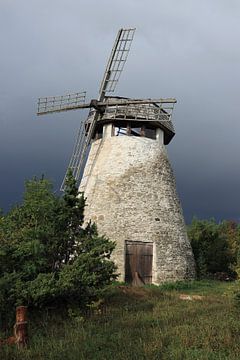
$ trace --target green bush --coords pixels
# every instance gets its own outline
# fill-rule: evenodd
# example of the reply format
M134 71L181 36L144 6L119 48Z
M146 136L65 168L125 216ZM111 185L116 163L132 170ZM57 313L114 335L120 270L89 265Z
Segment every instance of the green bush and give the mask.
M0 314L9 313L16 305L41 306L63 303L77 303L83 306L97 298L102 289L116 278L116 267L109 257L116 245L104 237L98 235L95 224L88 223L86 227L83 226L85 200L83 194L79 194L73 177L70 172L67 179L66 189L63 197L58 197L53 193L51 183L45 179L38 180L34 179L26 182L26 189L23 202L20 206L15 207L6 216L0 216Z
M198 278L203 278L210 277L217 273L224 273L229 274L232 278L236 277L236 272L238 265L238 256L240 245L239 227L235 222L229 221L224 221L220 223L216 223L214 219L206 220L199 220L195 218L188 227L188 235L190 239L196 263L196 267Z

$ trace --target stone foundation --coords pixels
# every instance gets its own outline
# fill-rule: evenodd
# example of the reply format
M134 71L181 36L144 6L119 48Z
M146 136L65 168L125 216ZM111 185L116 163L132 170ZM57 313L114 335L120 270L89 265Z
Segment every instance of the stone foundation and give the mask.
M79 191L84 191L87 202L85 210L85 221L92 220L97 224L99 234L104 235L116 242L116 248L112 257L117 264L120 275L119 280L124 282L125 276L125 241L153 242L153 272L152 282L156 284L166 281L172 281L188 279L193 279L195 275L194 262L192 251L187 235L181 207L176 191L175 181L165 148L159 141L143 137L129 136L104 136L104 139L93 142Z

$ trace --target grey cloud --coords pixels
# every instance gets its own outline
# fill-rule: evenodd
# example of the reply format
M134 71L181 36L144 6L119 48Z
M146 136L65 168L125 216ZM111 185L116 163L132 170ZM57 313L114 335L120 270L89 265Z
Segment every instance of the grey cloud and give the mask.
M24 178L43 173L52 178L58 187L66 167L80 119L84 114L74 112L39 118L35 116L37 96L59 94L81 90L87 90L89 98L96 97L103 72L117 29L126 26L136 26L137 30L129 58L115 94L136 97L162 97L175 96L178 101L174 116L177 134L168 147L185 213L188 222L194 214L203 217L214 216L218 219L225 218L239 218L239 208L238 199L240 171L238 154L240 150L239 136L240 126L238 115L240 73L239 69L240 49L238 45L240 26L239 20L240 4L238 0L204 0L200 2L188 0L128 0L116 1L104 0L100 2L96 0L83 1L71 0L0 0L0 39L1 45L0 68L0 158L1 178L0 206L5 208L21 198Z

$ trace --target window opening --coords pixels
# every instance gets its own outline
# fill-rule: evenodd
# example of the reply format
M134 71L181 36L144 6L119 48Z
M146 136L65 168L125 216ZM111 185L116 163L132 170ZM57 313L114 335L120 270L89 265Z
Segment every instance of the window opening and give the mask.
M156 139L156 129L147 128L146 126L145 131L145 137L152 139Z
M131 129L131 135L134 136L142 136L142 128L140 127L134 127L132 128Z
M102 138L103 136L103 126L99 127L98 127L96 131L94 139L97 140Z
M114 135L117 136L122 136L126 135L131 136L137 136L137 137L141 136L145 137L144 136L151 139L156 139L156 129L147 127L144 125L143 125L140 127L131 127L130 123L129 125L128 123L126 127L118 126L115 125L114 130Z
M115 125L115 136L119 136L128 135L128 129L125 127L116 127Z

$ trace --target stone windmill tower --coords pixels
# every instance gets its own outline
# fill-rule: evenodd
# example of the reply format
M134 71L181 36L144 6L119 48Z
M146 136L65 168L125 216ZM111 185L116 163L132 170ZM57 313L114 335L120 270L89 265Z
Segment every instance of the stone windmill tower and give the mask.
M132 99L105 95L114 91L127 58L134 35L135 29L121 29L118 33L110 56L100 89L100 94L98 100L93 100L89 103L85 103L85 92L58 97L40 98L38 104L38 115L49 113L86 108L90 108L89 114L86 121L81 123L72 157L69 165L77 181L82 174L79 190L84 192L87 202L85 213L85 221L92 220L97 224L99 233L108 237L116 242L116 247L113 258L117 264L121 280L136 284L149 283L159 284L164 281L172 281L194 278L194 261L191 247L187 235L181 207L176 191L175 180L168 158L165 146L169 143L175 134L171 119L175 99ZM61 188L64 189L65 178Z

